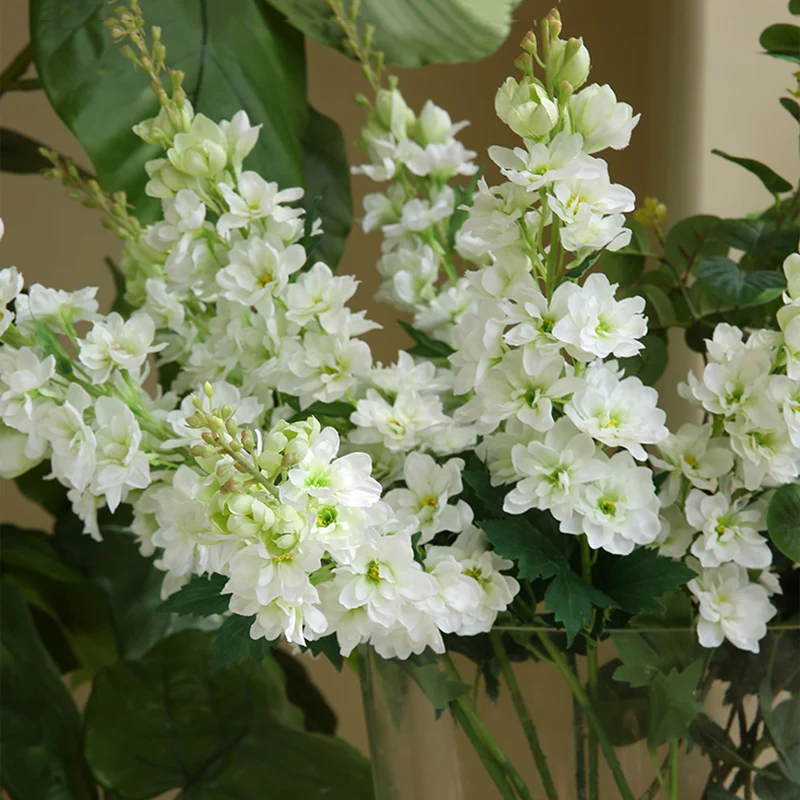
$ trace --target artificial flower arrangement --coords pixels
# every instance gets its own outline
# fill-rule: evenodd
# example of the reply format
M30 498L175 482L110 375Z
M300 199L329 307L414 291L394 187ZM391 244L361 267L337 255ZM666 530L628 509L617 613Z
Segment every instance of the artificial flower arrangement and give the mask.
M125 55L151 78L160 110L133 130L159 153L147 162L146 196L162 201L159 219L142 225L119 193L109 194L52 151L52 171L126 242L118 268L122 293L110 314L99 314L95 288L68 292L25 283L13 266L0 272L0 404L3 474L22 477L47 459L46 477L61 484L87 538L69 528L73 554L108 536L133 541L163 575L160 594L175 626L202 627L156 645L149 670L171 649L199 648L197 668L236 667L263 693L254 664L284 658L279 641L342 661L364 648L405 663L440 712L447 709L468 734L502 798L533 795L482 724L449 652L471 657L490 689L501 675L512 695L548 800L558 797L538 729L526 709L510 663L531 657L554 666L574 692L579 753L576 796L597 798L600 753L612 771L619 798L634 797L613 746L644 738L654 756L668 746L648 793L678 798L678 758L687 740L707 750L713 766L704 797L734 797L740 788L787 799L800 781L790 730L798 694L773 705L780 692L797 688L790 633L775 624L796 622L800 448L800 263L794 192L769 170L776 205L754 221L692 217L662 236L663 208L649 201L633 221L634 193L611 181L601 151L626 148L639 117L607 87L588 83L590 56L581 39L563 39L557 11L524 39L518 69L497 91L494 111L520 140L517 148L489 148L503 180L491 186L457 135L463 126L430 101L414 113L351 10L331 1L333 14L373 90L361 139L368 161L352 170L384 186L364 200L363 230L382 233L380 298L412 316L413 347L388 365L375 364L363 335L377 326L349 305L358 283L316 257L326 237L314 203L302 209L303 189L266 180L246 165L261 132L244 110L220 122L194 110L178 72L167 68L160 28L147 29L136 1L107 23ZM124 796L147 797L190 780L172 775L143 789L99 720L111 702L113 678L100 675L90 702L89 763L97 781ZM665 331L677 324L703 353L706 366L681 386L681 395L698 409L697 422L670 433L654 384L666 361ZM329 740L316 780L356 775L348 796L369 796L357 754ZM616 681L648 709L636 732L607 723L602 694ZM700 712L713 680L730 682L731 712L726 728ZM275 697L269 718L312 755L320 744ZM737 649L753 654L755 689L733 675ZM599 664L598 644L611 636L620 656L611 666ZM664 249L656 269L643 273L652 239ZM741 696L757 693L760 710L748 718ZM772 765L756 767L755 758L768 746L776 750ZM588 665L586 686L576 670L576 655ZM676 626L696 634L663 641ZM727 258L730 248L747 252L740 265ZM229 793L238 778L223 776Z

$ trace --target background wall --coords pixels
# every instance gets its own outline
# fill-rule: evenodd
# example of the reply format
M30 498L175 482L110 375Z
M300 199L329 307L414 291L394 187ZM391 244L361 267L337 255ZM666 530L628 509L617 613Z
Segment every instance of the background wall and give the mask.
M770 200L755 178L710 154L711 147L765 160L784 176L797 175L796 126L776 100L782 90L792 82L788 65L759 56L758 34L766 25L789 18L785 0L670 0L669 4L634 0L564 0L560 6L567 34L583 36L593 56L592 81L612 84L619 98L631 103L643 116L628 150L607 155L613 180L631 187L640 199L653 194L667 202L673 221L691 213L740 214L766 204ZM7 227L0 249L0 265L18 265L29 283L39 282L67 289L98 284L102 300L110 304L113 289L102 258L119 254L119 244L94 214L66 198L60 186L34 177L2 174L0 213ZM471 119L463 139L484 160L489 144L514 144L512 135L493 114L494 89L510 72L523 33L549 10L552 0L525 0L516 13L517 22L507 44L497 53L479 63L400 71L401 87L410 104L418 109L428 97L449 110L454 120ZM547 720L543 742L554 763L557 787L568 798L572 783L569 693L549 669L526 665L518 674L534 719ZM311 103L340 124L349 143L356 139L363 115L351 98L364 87L359 68L341 56L309 42L308 63ZM371 298L378 283L374 267L380 240L354 229L341 268L363 281L357 300L386 328L370 336L376 359L391 360L404 339L389 308L376 307ZM0 123L34 137L74 157L80 165L90 166L73 137L49 107L43 92L7 94L0 104ZM357 682L351 672L336 673L326 662L311 663L311 670L339 714L341 735L366 751L366 737ZM483 697L479 706L501 743L535 787L527 751L507 696L495 705ZM5 66L28 40L26 0L4 0L0 14L0 63ZM47 516L19 495L12 483L0 487L0 519L32 527L47 527ZM664 405L677 425L687 414L673 390L693 361L677 335L670 369L663 383ZM469 800L492 798L494 793L468 743L462 741L464 777ZM626 771L634 774L634 763L642 764L639 784L643 790L652 771L643 751L631 747L622 756ZM352 185L357 215L370 181L356 176ZM685 797L694 797L700 776L684 769ZM351 162L358 163L360 154L350 144Z

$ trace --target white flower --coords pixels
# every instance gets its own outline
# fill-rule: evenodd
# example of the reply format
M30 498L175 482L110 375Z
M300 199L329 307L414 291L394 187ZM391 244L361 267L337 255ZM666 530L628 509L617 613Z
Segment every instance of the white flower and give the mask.
M661 457L651 456L651 463L656 467L669 471L670 475L661 490L660 495L663 503L670 505L675 499L680 489L682 475L695 487L709 491L715 490L718 478L732 471L734 464L733 455L724 439L719 437L712 440L713 428L711 424L700 426L688 423L682 426L676 434L672 434L657 445Z
M384 234L390 238L399 238L408 233L419 233L425 231L437 222L451 215L454 210L455 199L454 190L448 185L444 185L441 190L431 196L430 200L415 198L405 203L399 221L393 224L384 225Z
M228 156L231 165L238 174L244 159L252 150L257 142L261 125L251 126L248 115L244 110L239 110L230 121L221 121L219 127L225 137Z
M464 468L464 461L457 458L451 459L441 466L430 456L413 451L406 456L403 473L406 488L394 489L386 495L386 502L394 509L402 523L413 521L416 530L422 534L419 543L425 544L441 531L460 532L465 520L458 506L448 504L448 500L460 494L462 490L461 473Z
M16 323L20 328L31 331L35 328L35 321L39 321L56 332L65 334L71 332L73 323L83 320L94 320L99 305L95 299L97 287L89 287L73 292L52 289L33 283L27 295L22 294L17 297L15 305Z
M435 580L426 573L415 560L409 533L396 532L392 534L380 536L366 543L351 564L340 566L335 569L339 600L346 609L365 607L369 619L378 624L388 627L396 622L407 602L418 603L432 597L436 590Z
M674 504L662 509L660 515L661 529L655 541L658 546L659 555L671 558L681 558L685 556L695 535L697 529L687 523L685 515L678 504Z
M404 159L406 165L411 172L418 176L430 176L441 181L447 180L456 175L472 175L479 169L473 162L476 152L465 148L461 142L453 140L445 143L438 143L428 144L424 148L412 143L409 148L410 152Z
M399 393L391 404L373 389L368 389L365 398L358 401L355 412L351 416L351 422L358 426L350 435L351 441L358 443L382 442L390 451L408 451L418 446L426 435L433 429L451 421L443 414L441 402L437 396L423 395L413 390L404 390Z
M464 121L453 124L447 111L431 101L427 100L416 120L413 131L414 138L422 145L437 144L446 144L469 123Z
M526 424L539 431L548 431L553 425L553 401L580 389L584 384L583 380L564 376L566 364L560 355L532 357L525 359L522 350L514 350L504 355L500 363L489 370L475 398L457 412L457 419L477 420L479 433L491 432L504 420L514 416Z
M625 227L625 218L621 213L608 216L594 212L588 204L581 204L570 221L561 228L560 237L562 247L569 252L575 252L579 260L594 252L604 249L611 251L616 251L628 245L631 241L632 233L630 228Z
M783 270L786 277L787 285L787 295L792 300L800 299L800 253L793 253L787 257L783 263Z
M523 187L532 192L557 181L580 174L587 169L585 160L580 157L582 153L582 139L580 135L560 132L547 144L525 140L526 150L518 147L513 150L497 146L490 147L488 152L490 157L500 169L502 174L512 182Z
M630 105L617 101L615 94L610 86L593 84L572 95L569 104L574 131L581 134L584 140L583 147L584 151L591 154L610 147L618 151L628 146L633 129L638 125L640 115L633 116L633 111Z
M781 308L777 314L778 322L783 332L783 347L786 357L786 367L788 376L794 380L800 379L800 300L796 300L792 305Z
M388 396L395 396L402 391L413 391L423 394L439 393L446 391L452 387L452 374L448 370L438 369L430 360L420 360L415 362L414 357L406 351L399 351L396 363L385 368L381 363L372 369L369 378L370 382L384 394Z
M405 198L405 192L399 184L392 184L385 194L373 193L365 195L363 202L363 206L366 213L362 221L362 229L366 234L386 224L399 222Z
M569 177L554 184L550 202L553 211L567 224L573 222L583 208L587 207L593 214L610 215L619 214L633 210L635 203L635 196L631 190L621 184L610 184L607 165L600 159L593 159L586 157L584 167L579 175Z
M601 478L582 484L579 491L579 498L571 518L561 522L560 527L563 532L575 534L585 533L590 546L595 549L601 548L613 554L625 555L631 553L636 545L648 545L655 541L659 534L661 526L658 514L659 504L652 481L652 474L649 469L637 466L628 453L620 452L607 461L599 454L595 457L604 460L605 474Z
M726 638L738 648L759 653L759 642L767 633L766 623L776 615L776 609L769 601L769 594L763 586L749 582L746 569L734 563L727 563L720 567L703 570L697 578L689 582L688 587L699 601L698 639L703 647L718 647Z
M23 433L0 422L0 463L0 478L7 480L13 479L33 468L40 462L41 456L30 458L26 453L29 438L27 434Z
M277 183L265 181L261 176L252 171L243 171L239 177L236 191L226 184L220 184L219 188L230 210L221 215L217 223L217 228L220 233L225 234L234 229L248 226L251 222L268 217L279 223L289 222L301 216L303 212L299 209L282 207L283 203L295 202L303 197L304 192L302 188L298 187L280 191Z
M334 276L330 268L322 262L317 262L308 270L300 274L295 282L288 285L283 295L287 308L287 318L298 325L306 326L316 317L324 329L331 334L339 331L333 329L341 311L357 290L358 282L353 276Z
M156 223L148 229L145 240L150 247L163 252L173 251L175 259L184 257L191 242L203 228L207 208L194 191L187 189L180 189L174 199L166 199L162 201L164 221Z
M730 560L747 568L762 569L771 564L772 556L767 540L758 533L766 528L766 506L760 502L748 504L748 498L741 498L734 501L725 493L710 495L693 488L687 499L685 509L687 522L703 534L692 544L691 553L699 559L702 567L716 567Z
M585 388L575 392L565 407L566 414L578 428L609 447L624 447L639 460L646 460L647 455L642 445L660 443L670 434L665 426L666 414L657 407L658 395L655 389L644 386L636 376L619 380L614 371L605 364L599 363L587 371Z
M511 491L506 495L503 508L507 513L520 514L531 508L549 509L557 519L563 520L569 517L578 498L578 490L581 485L605 475L604 463L595 459L596 446L590 435L579 432L569 419L562 416L545 436L543 441L533 440L526 444L515 444L510 452L514 477L521 479Z
M261 300L282 290L288 282L290 276L302 268L306 259L305 249L300 245L291 245L283 250L281 245L259 237L252 237L234 244L229 253L229 264L217 273L216 280L221 289L221 294L229 300L248 306L257 305Z
M109 508L113 512L129 489L145 489L150 483L149 463L146 453L140 449L142 435L132 411L120 399L104 396L97 399L94 409L97 428L95 432L97 447L97 468L91 484L91 492L96 495L105 495Z
M534 83L528 78L524 78L520 84L512 77L508 77L498 90L495 99L495 110L499 118L505 123L518 135L523 138L537 138L545 136L559 120L559 111L557 106L549 97L543 87Z
M476 304L476 299L471 287L466 279L461 277L455 285L449 285L432 299L427 305L417 309L413 321L414 327L420 330L427 331L434 339L445 342L454 348L458 344L453 329L466 313L472 310Z
M292 486L310 495L319 503L368 508L380 499L381 485L371 477L371 459L367 454L354 452L335 459L339 446L339 435L334 428L327 427L323 429L299 464L288 472L287 479Z
M555 292L550 304L550 311L557 319L552 330L553 337L566 344L569 354L582 361L590 361L595 357L606 358L612 355L621 358L635 356L643 347L639 339L647 333L647 322L642 313L645 306L645 300L638 296L617 301L614 296L618 284L610 284L607 277L600 272L589 275L582 287L569 283L562 284Z
M93 384L101 384L107 381L113 368L126 370L136 376L150 353L157 352L164 348L166 344L152 346L155 333L155 324L148 314L136 311L126 322L117 312L113 312L102 322L96 322L80 345L79 360L90 371Z
M203 114L196 114L188 131L175 134L173 145L167 152L167 156L174 168L180 172L195 178L213 178L224 169L228 160L228 143L225 135L219 126Z
M26 347L16 350L5 346L0 349L0 418L7 425L28 434L33 434L34 404L40 396L40 390L46 389L48 383L55 373L55 360L52 355L40 360L33 349ZM29 457L34 457L34 453L28 452Z
M22 275L20 275L15 267L11 267L0 270L0 337L9 328L15 317L15 313L6 307L14 300L15 300L22 290L24 283Z
M96 456L96 442L94 433L84 420L85 411L91 406L92 400L86 391L77 384L72 383L68 388L64 402L61 406L50 405L45 413L40 415L38 423L43 436L47 438L52 450L50 458L54 475L62 482L73 487L79 492L84 492L89 485L95 472Z

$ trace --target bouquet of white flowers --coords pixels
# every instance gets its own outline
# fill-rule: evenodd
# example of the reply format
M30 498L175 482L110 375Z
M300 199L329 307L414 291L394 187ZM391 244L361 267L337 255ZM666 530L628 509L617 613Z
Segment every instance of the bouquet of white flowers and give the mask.
M512 692L548 799L558 797L539 736L516 685L509 659L534 658L553 664L577 697L576 732L587 728L589 772L579 769L578 797L598 797L598 749L609 764L621 798L634 798L600 713L599 642L612 635L620 653L614 676L651 703L645 736L651 752L668 743L669 778L656 766L656 782L676 799L678 747L687 737L712 752L717 733L697 723L699 704L733 647L758 654L772 619L791 620L797 581L790 564L800 556L800 269L793 194L758 231L760 252L744 245L747 220L677 226L663 242L663 208L651 201L629 222L635 195L612 181L600 151L626 147L640 117L606 85L587 84L591 58L581 39L563 39L555 10L523 41L517 69L496 92L495 113L520 139L518 147L488 150L503 179L491 186L457 136L463 126L430 101L414 113L353 15L338 1L329 5L373 88L360 141L369 161L352 170L386 187L366 197L362 228L383 236L379 298L412 315L413 347L388 365L375 363L363 335L378 326L348 305L359 283L315 256L325 236L316 201L302 208L303 188L273 182L246 166L262 128L242 110L218 122L193 108L179 72L168 69L159 27L147 33L139 6L133 1L107 23L125 55L151 78L160 110L133 128L158 153L146 162L146 196L161 200L160 217L145 225L132 214L122 193L109 194L53 151L51 173L96 209L125 241L118 271L122 293L113 311L101 315L94 287L71 292L26 284L14 266L0 271L0 408L3 475L15 478L47 461L47 478L59 482L86 535L99 540L125 526L162 574L163 611L208 618L217 665L261 659L282 640L340 662L361 646L386 659L401 659L440 711L447 707L468 734L504 798L532 796L477 716L447 651L464 652L485 673L500 671ZM671 433L654 384L666 358L665 331L681 323L703 344L705 367L681 386L681 395L698 409L697 421ZM796 755L771 722L772 695L793 683L761 686L761 714L778 755L774 767L753 767L754 749L719 763L716 798L734 766L748 792L755 772L769 787L797 786ZM648 644L654 663L616 634L643 621L697 630L670 653ZM125 797L129 784L96 743L91 766ZM657 269L642 275L650 229L665 251ZM757 254L741 266L727 258L730 247ZM574 670L576 652L588 662L586 688Z

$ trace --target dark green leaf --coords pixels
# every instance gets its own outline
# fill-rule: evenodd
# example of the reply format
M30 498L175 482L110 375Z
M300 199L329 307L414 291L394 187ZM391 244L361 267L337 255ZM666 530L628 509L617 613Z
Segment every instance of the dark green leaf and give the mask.
M434 358L446 358L454 352L452 348L444 342L432 339L425 333L414 328L409 324L398 319L399 324L414 341L416 343L414 347L407 349L410 353L421 357Z
M682 562L659 556L655 550L640 547L627 556L615 556L601 551L596 567L593 570L593 578L598 588L612 598L619 607L630 613L645 611L661 611L665 608L660 598L664 595L685 585L696 573Z
M796 15L800 15L800 0L789 0L788 8L791 14Z
M67 496L67 489L54 479L47 480L46 476L51 475L52 469L49 461L44 461L16 478L15 481L22 494L45 509L48 513L56 517L66 508L70 506Z
M213 635L187 630L161 642L139 661L120 663L98 674L86 711L86 752L96 776L104 786L110 786L127 800L143 800L173 789L181 789L184 800L230 799L264 800L352 798L356 800L372 798L369 763L343 740L302 731L302 714L286 700L282 672L273 659L212 671Z
M669 674L657 673L650 685L650 719L648 729L648 744L652 749L671 740L685 737L692 722L703 707L696 699L696 691L703 671L703 660L698 660L681 672L674 668Z
M502 558L512 560L517 564L520 578L530 580L553 577L563 572L570 572L569 559L571 552L569 538L560 532L557 524L550 514L538 511L536 526L530 524L527 518L511 518L484 520L476 522L486 535L495 552Z
M325 655L334 667L340 672L343 667L344 661L335 633L316 640L308 642L308 650L316 656Z
M3 581L0 587L0 626L2 645L0 652L0 738L3 756L0 766L0 782L12 800L92 800L96 797L94 782L83 757L80 716L56 668L42 645L20 592Z
M353 219L350 173L342 131L337 124L314 109L309 107L309 121L301 140L305 155L303 169L308 219L313 220L316 210L323 221L324 232L308 252L312 251L325 263L334 266L340 261ZM320 198L318 207L314 205L315 198Z
M663 287L654 284L648 283L639 285L639 292L646 302L645 312L648 318L649 329L668 328L676 324L676 315L671 301Z
M469 211L461 206L465 206L472 207L474 191L483 170L482 166L472 176L466 187L462 187L456 184L452 186L455 194L454 210L449 219L447 239L448 245L448 251L451 253L455 252L456 238L458 232L461 228L468 217Z
M628 253L623 251L613 252L605 251L598 262L599 271L606 275L611 283L617 283L623 290L633 285L643 273L647 258L642 254Z
M754 789L758 800L797 800L798 785L789 779L784 777L774 780L761 773L755 776ZM767 767L774 767L777 765L771 764Z
M329 735L335 735L337 724L337 717L318 688L310 679L300 657L293 656L283 650L275 648L272 652L272 656L283 671L288 699L302 711L304 719L304 726L307 731L321 733Z
M567 645L570 646L583 624L591 622L593 606L604 608L615 605L614 601L570 570L562 570L555 577L548 587L545 594L545 607L554 613L555 620L564 625L567 637Z
M353 404L343 401L335 401L330 403L314 402L300 413L298 417L304 419L312 415L327 417L340 417L348 419L354 410Z
M332 123L309 109L306 98L303 36L282 19L282 15L260 0L228 0L225 4L208 0L142 0L141 5L147 24L163 27L168 65L186 72L184 86L195 111L218 121L245 109L252 123L262 125L258 143L244 164L284 188L307 185L307 203L321 193L323 227L330 227L331 238L324 256L334 259L341 250L351 212L344 165L346 161L341 135L333 130ZM91 159L101 183L108 191L125 190L140 219L150 222L160 213L160 201L145 195L145 162L159 155L158 149L144 143L132 132L132 125L157 114L159 105L143 72L134 70L102 23L114 15L106 0L33 0L31 7L31 31L36 68L53 108L76 136Z
M69 583L79 583L84 580L84 576L64 562L54 547L53 536L40 531L21 529L11 525L4 524L0 526L0 562L6 567L10 566L25 569L57 581Z
M704 800L739 800L738 796L730 792L723 787L716 785L710 785L706 791L704 796Z
M777 548L785 555L795 563L800 562L800 484L788 484L779 488L773 495L769 505L767 517L767 526L770 538Z
M796 63L800 63L800 27L791 24L781 23L771 25L762 32L759 40L761 45L769 55Z
M438 717L441 712L446 709L452 701L469 692L471 688L469 684L449 679L445 670L440 670L438 663L423 664L411 664L411 672L414 677L431 703Z
M644 384L652 386L656 383L663 373L666 367L668 359L667 346L663 337L655 334L648 334L640 340L645 348L636 356L618 359L619 365L625 372L626 376L638 376Z
M491 0L439 0L435 3L420 4L411 0L394 0L390 5L381 0L361 0L359 14L359 28L370 24L375 30L373 48L384 53L387 63L407 67L418 67L433 63L446 62L477 61L495 51L509 35L513 10L520 1L498 2ZM286 16L291 24L322 44L345 52L343 34L325 0L268 0Z
M0 171L24 174L39 173L52 167L51 163L38 151L43 145L39 142L25 135L4 127L0 127Z
M787 256L797 250L800 233L800 228L794 224L784 224L778 229L776 222L769 220L727 219L721 221L717 229L717 235L726 245L764 259L767 265L780 265Z
M646 738L649 712L649 698L647 690L643 688L635 688L626 683L614 680L612 676L622 663L617 659L606 663L600 668L594 704L596 712L613 746L625 746Z
M594 265L604 252L604 250L600 250L586 256L576 265L567 270L564 277L567 279L576 281Z
M249 617L233 614L226 618L224 622L217 632L214 646L213 661L213 670L221 669L236 664L251 660L257 662L263 661L278 644L278 640L270 641L263 638L253 639L250 635L250 629L255 621L255 617Z
M208 576L193 576L191 580L178 591L165 600L162 606L163 610L183 615L206 616L221 614L228 610L230 596L221 594L222 590L227 582L227 578L220 574L215 573Z
M695 263L711 255L727 255L728 246L716 239L716 232L720 221L718 217L707 215L697 215L680 221L672 227L666 235L664 247L664 257L681 276L691 269Z
M705 283L719 297L732 305L747 306L760 305L781 296L787 287L783 273L777 271L767 270L744 272L735 261L723 256L712 256L699 263L695 270L696 277Z
M794 100L790 98L784 97L779 100L782 107L786 109L795 120L800 123L800 105Z
M777 174L768 166L754 159L738 157L730 155L718 149L712 149L712 153L740 166L758 177L768 191L773 194L779 194L792 190L792 184Z
M491 485L490 476L486 467L473 452L468 457L466 467L462 474L462 479L465 486L465 498L479 517L489 518L497 515L503 504L505 487L501 486L495 487Z

